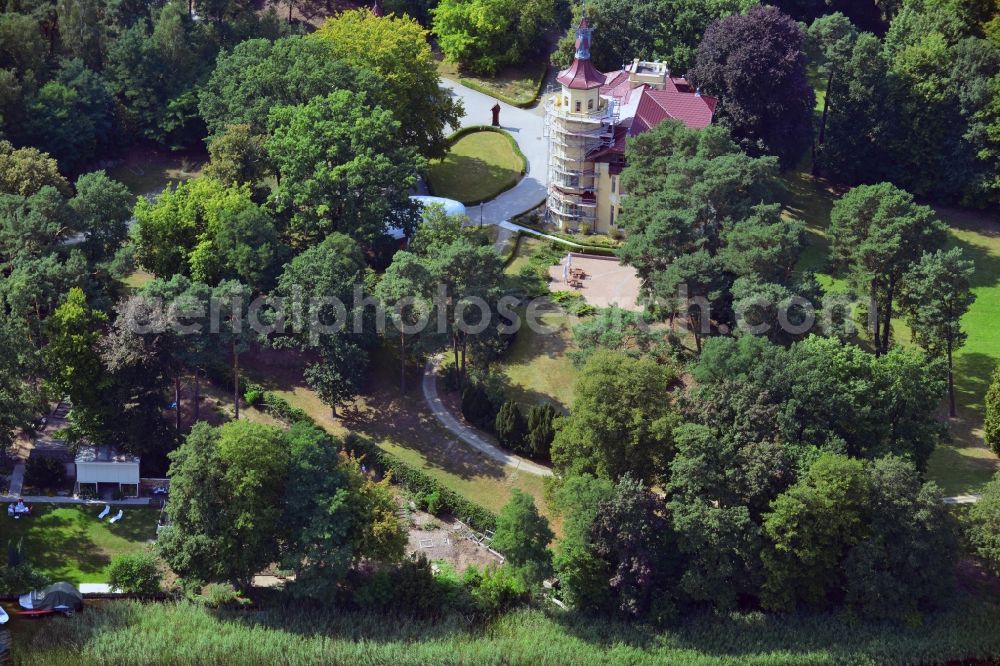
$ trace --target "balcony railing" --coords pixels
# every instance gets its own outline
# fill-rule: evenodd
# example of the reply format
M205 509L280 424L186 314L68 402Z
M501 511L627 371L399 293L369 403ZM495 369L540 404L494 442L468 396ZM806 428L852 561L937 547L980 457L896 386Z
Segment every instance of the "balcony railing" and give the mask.
M579 122L594 123L611 122L614 116L613 103L606 102L597 109L588 110L574 111L562 106L561 101L557 96L549 99L546 103L546 112L554 116L567 120Z

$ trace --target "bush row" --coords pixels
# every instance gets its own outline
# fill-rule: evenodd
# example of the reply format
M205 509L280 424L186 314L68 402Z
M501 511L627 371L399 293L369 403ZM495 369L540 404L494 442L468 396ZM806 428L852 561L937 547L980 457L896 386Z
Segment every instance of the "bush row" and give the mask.
M419 497L436 496L436 501L428 503L428 511L436 515L450 514L478 531L495 530L497 515L490 510L445 487L422 470L412 466L380 448L372 441L352 433L347 438L345 446L356 454L362 455L382 472L391 472L393 481Z
M378 447L374 442L351 432L344 443L347 449L365 458L367 463L374 466L380 473L391 473L393 481L413 494L423 498L434 495L437 499L428 505L429 512L437 515L450 514L477 530L482 531L495 529L497 517L494 513L482 506L441 485L438 481L421 470L403 461ZM247 393L260 390L257 406L288 423L305 422L322 429L306 412L293 406L280 396L272 392L263 390L258 386L248 382Z

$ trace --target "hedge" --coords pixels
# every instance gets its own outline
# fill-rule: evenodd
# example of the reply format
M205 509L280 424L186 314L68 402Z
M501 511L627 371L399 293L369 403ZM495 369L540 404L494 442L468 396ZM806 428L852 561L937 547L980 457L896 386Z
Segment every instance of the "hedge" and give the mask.
M345 447L363 455L383 472L389 471L392 475L392 480L415 495L424 496L437 493L440 499L436 515L449 514L461 520L478 531L496 530L497 515L486 508L441 485L438 481L421 470L406 463L380 448L369 439L351 433L346 438Z
M441 485L438 481L421 470L412 466L380 448L369 439L350 432L344 443L346 448L364 456L380 473L391 472L393 481L415 495L425 496L436 492L440 499L435 515L449 514L461 520L478 531L494 530L498 516L486 508ZM291 405L284 398L267 390L263 398L263 407L273 415L288 423L305 422L322 430L321 426L304 411Z

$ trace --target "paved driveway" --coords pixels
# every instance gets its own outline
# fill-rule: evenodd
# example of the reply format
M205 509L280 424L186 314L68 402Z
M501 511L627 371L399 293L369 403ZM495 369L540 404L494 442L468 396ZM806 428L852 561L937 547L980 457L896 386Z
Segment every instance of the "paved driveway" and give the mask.
M514 137L527 161L527 171L525 176L516 186L483 205L468 207L467 214L472 222L482 221L488 224L496 224L508 220L541 204L546 199L547 141L543 137L544 114L540 105L532 109L522 109L500 102L501 107L500 118L501 127ZM441 85L463 101L466 112L459 126L490 125L492 118L491 108L497 103L496 99L468 88L450 80L442 79Z

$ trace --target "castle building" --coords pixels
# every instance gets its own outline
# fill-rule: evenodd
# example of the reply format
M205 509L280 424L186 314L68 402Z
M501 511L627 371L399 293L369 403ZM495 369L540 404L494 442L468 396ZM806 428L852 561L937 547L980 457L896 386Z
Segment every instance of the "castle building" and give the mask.
M547 213L549 220L563 230L587 230L597 233L608 233L616 228L622 195L619 177L625 165L624 149L628 138L646 131L668 118L678 119L690 128L702 129L711 123L717 100L692 88L684 77L673 76L665 63L634 61L617 72L601 73L590 60L591 30L585 17L576 31L576 51L573 63L556 77L562 89L546 102L545 133L548 139L548 184Z

